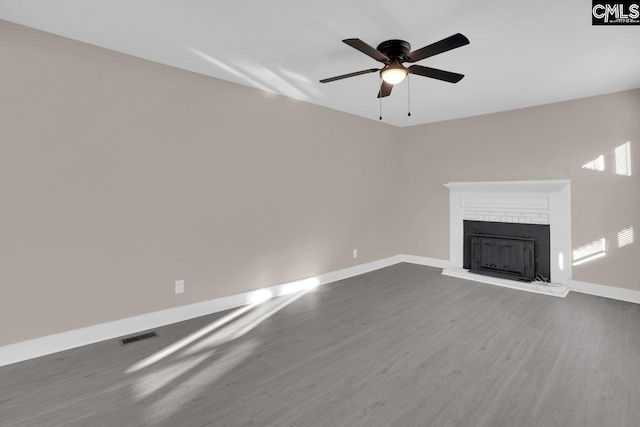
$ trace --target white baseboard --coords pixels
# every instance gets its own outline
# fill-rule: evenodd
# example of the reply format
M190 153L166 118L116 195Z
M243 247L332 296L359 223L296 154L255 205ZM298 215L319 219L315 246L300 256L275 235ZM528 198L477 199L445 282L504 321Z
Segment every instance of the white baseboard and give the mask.
M640 291L616 287L583 282L574 280L569 280L569 288L573 291L591 295L603 297L617 300L640 304Z
M310 283L324 285L403 262L447 269L450 265L448 260L401 254L383 259L327 273L318 276L284 284L277 285L255 291L247 292L127 318L8 345L0 348L0 366L7 365L115 338L133 334L155 328L238 307L251 303L256 293L268 291L274 297L297 291ZM631 290L576 281L571 281L569 288L578 292L640 304L640 291Z
M448 268L450 265L450 261L448 260L432 258L410 255L402 255L403 259L403 262L411 263L421 265L440 268Z
M323 285L327 284L396 264L404 261L404 255L397 255L391 257L339 270L289 283L277 285L255 291L247 292L168 309L119 320L73 330L0 347L0 366L7 365L67 350L102 341L133 334L147 330L242 306L251 303L255 295L264 295L265 291L273 297L283 295L303 289L307 284Z

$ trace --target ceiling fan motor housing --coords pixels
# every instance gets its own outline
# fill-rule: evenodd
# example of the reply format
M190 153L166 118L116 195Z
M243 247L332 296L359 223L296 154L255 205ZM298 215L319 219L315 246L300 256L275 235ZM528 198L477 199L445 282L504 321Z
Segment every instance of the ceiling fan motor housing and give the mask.
M411 45L407 42L402 40L397 40L388 40L383 42L378 45L377 50L383 53L393 61L394 60L401 62L405 61L405 55L409 53L411 49Z

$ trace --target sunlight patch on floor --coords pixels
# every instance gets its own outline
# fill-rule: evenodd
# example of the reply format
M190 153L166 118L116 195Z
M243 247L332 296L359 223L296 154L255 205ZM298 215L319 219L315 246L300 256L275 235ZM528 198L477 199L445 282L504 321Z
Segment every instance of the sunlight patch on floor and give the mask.
M171 416L178 413L182 406L192 401L203 389L219 380L226 374L244 362L255 350L259 346L259 341L251 340L237 345L219 358L208 363L205 368L193 373L189 376L189 372L183 372L181 376L187 376L186 379L173 386L160 398L149 405L145 410L145 425L156 425Z
M140 400L145 398L164 387L173 381L178 379L186 373L199 365L212 355L214 351L191 357L173 364L167 367L151 372L136 380L134 387L134 399Z
M263 305L241 319L229 325L223 329L199 341L184 351L183 355L192 355L197 353L215 348L219 346L235 340L243 336L255 328L269 318L306 294L306 292L302 292L294 295L282 297L272 301L268 304Z
M319 280L315 278L310 278L282 285L278 294L286 296L296 294L291 297L284 297L277 299L275 303L268 305L254 314L234 323L233 327L225 329L221 335L214 334L204 341L207 345L200 344L186 354L192 354L206 347L211 348L238 338L242 336L254 328L260 323L310 291L319 286ZM230 322L235 320L274 297L273 293L270 289L264 288L249 293L247 300L249 304L234 311L174 343L134 364L124 372L133 373L150 366L162 360L183 349L215 331Z
M252 304L240 308L182 339L173 344L138 362L126 370L126 373L133 373L149 366L171 355L229 322L242 315L255 307L257 304Z

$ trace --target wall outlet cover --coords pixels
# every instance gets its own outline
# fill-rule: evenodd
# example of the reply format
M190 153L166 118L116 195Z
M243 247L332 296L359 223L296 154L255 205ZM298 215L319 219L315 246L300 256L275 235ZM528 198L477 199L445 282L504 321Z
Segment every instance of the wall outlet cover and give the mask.
M179 294L184 293L185 285L185 280L181 279L182 280L177 280L175 283L175 294Z

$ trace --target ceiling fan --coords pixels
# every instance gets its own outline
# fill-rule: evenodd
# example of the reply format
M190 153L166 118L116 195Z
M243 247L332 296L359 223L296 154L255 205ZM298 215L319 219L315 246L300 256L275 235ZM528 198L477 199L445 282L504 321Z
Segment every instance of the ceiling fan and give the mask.
M376 49L361 40L356 38L343 40L343 42L385 65L382 69L373 68L321 80L322 84L370 73L379 72L383 81L378 94L378 98L389 96L394 85L404 80L409 73L453 83L459 82L465 75L417 65L403 66L405 62L413 63L432 56L469 44L469 40L463 35L459 33L412 52L410 44L402 40L388 40L381 43Z

